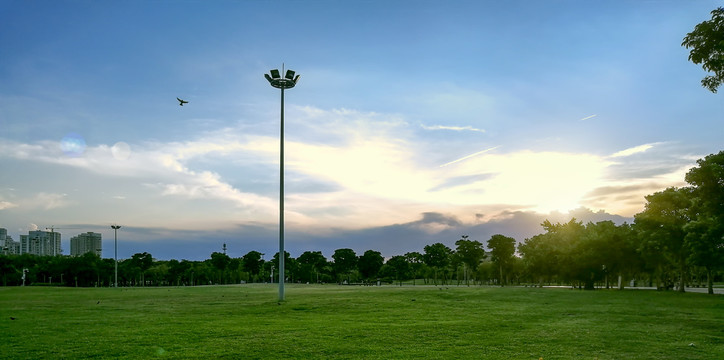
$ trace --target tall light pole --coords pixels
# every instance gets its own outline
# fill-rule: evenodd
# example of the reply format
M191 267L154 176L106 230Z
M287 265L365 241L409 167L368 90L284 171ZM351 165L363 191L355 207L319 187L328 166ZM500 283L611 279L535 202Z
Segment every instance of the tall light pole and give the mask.
M280 138L280 190L279 237L279 301L285 300L284 287L284 276L285 272L284 261L285 257L284 246L284 90L289 89L294 87L299 79L299 75L295 75L295 71L291 70L286 70L285 76L282 78L278 69L272 69L269 73L264 75L272 86L281 90L281 115Z
M115 268L115 276L114 287L118 288L117 287L118 280L117 279L118 271L117 250L117 230L121 228L121 226L119 225L111 225L111 228L114 229L114 248Z

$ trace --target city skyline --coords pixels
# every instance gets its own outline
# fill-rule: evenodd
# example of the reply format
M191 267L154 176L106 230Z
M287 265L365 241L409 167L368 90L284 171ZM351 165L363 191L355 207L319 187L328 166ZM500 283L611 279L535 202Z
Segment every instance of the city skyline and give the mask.
M277 246L278 193L279 95L262 76L283 65L301 75L298 85L286 92L286 248L294 257L307 250L322 250L327 258L335 248L377 249L387 257L421 249L432 241L450 244L464 235L483 242L497 232L522 240L540 232L541 220L611 219L621 224L643 209L645 195L684 183L684 174L702 157L722 150L724 101L699 85L704 71L687 60L688 51L680 45L684 36L721 4L715 1L669 2L496 2L275 2L148 4L143 2L38 4L12 1L0 6L0 42L5 54L0 70L0 224L12 236L54 226L104 234L103 257L112 257L113 224L119 224L119 258L146 251L161 259L203 260L226 243L233 258L254 250L273 255ZM261 14L287 19L277 24ZM70 233L62 239L69 250Z

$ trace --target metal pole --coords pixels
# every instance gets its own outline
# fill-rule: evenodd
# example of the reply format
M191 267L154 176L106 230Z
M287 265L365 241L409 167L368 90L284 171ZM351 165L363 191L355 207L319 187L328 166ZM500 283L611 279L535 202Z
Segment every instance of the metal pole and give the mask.
M117 274L118 270L117 255L117 230L118 229L114 228L114 249L115 269L115 274L114 287L118 288L117 287Z
M282 67L283 78L277 69L271 70L269 74L265 74L265 78L269 81L270 85L281 90L280 137L280 193L279 204L280 202L279 225L279 301L283 301L285 297L284 293L285 269L284 232L284 90L287 88L293 88L298 80L299 75L295 76L295 71L289 70L284 74L284 67Z
M285 260L284 241L284 86L281 89L281 114L280 159L280 202L279 249L279 301L284 301L285 299L284 279L285 269L284 264Z
M118 272L117 249L117 231L121 226L117 225L113 225L111 226L114 230L114 249L115 269L115 276L114 287L118 288L117 287L118 282L117 278Z

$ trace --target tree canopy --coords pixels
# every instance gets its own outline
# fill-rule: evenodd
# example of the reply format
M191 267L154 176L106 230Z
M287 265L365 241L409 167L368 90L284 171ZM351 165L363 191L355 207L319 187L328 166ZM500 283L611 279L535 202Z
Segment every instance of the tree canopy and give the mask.
M711 12L712 18L695 26L694 30L686 35L681 45L691 50L688 59L695 64L701 64L704 70L714 74L704 77L701 81L702 86L716 94L718 88L724 81L724 7L719 7Z
M500 234L495 234L488 241L487 246L491 251L491 260L498 265L500 277L499 280L501 286L505 284L506 282L504 275L504 269L511 262L515 252L515 246L516 242L514 238L505 236Z

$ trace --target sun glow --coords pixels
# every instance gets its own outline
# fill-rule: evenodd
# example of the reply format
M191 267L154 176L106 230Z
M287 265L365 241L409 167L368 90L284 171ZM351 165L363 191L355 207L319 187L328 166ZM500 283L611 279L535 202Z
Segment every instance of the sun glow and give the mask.
M489 178L470 184L462 185L445 190L449 196L455 196L466 202L472 201L483 203L516 204L539 212L558 211L565 211L579 207L585 194L601 185L604 171L609 164L600 158L593 155L525 151L509 154L489 154L471 159L450 167L458 177L466 174L485 173L490 174Z

